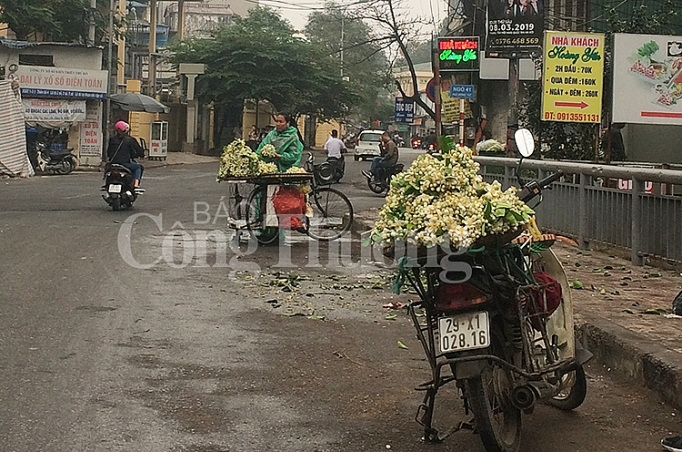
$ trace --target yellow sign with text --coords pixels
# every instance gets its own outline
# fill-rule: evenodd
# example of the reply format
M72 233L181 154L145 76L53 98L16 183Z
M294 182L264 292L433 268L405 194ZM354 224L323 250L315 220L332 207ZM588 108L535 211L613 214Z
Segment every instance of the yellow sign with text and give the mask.
M604 34L549 32L545 32L543 68L542 120L585 123L601 123L604 61Z
M451 123L459 121L460 109L460 98L450 98L449 87L447 91L441 91L442 113L442 123ZM464 102L464 107L465 119L469 119L473 118L473 113L469 101L465 99Z

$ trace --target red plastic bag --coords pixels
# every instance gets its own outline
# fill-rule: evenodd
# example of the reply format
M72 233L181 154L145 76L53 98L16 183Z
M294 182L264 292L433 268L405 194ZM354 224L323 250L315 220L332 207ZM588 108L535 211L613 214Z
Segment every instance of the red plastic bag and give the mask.
M560 305L562 301L562 289L561 285L556 279L546 272L535 272L533 275L536 281L541 288L537 290L533 291L533 301L530 305L528 310L531 315L531 323L534 329L540 331L540 320L538 315L542 315L549 317Z
M279 226L282 228L298 229L303 228L303 221L306 211L306 202L305 195L300 191L298 187L292 186L284 186L278 188L276 192L273 196L272 203L279 220Z

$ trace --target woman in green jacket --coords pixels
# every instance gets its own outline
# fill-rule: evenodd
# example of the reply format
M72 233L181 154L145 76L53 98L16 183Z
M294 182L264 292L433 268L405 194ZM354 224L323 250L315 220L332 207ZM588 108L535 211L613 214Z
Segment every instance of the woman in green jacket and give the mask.
M300 164L303 151L303 144L299 139L298 130L294 127L289 125L291 119L288 115L278 112L275 116L275 128L266 135L257 148L256 152L259 156L263 147L268 144L273 145L277 153L274 158L260 157L268 162L272 162L276 164L280 172L285 172L289 169Z

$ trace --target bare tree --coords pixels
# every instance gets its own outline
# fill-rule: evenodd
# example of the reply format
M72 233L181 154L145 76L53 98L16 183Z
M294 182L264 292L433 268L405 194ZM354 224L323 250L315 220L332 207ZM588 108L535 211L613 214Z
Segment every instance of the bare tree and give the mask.
M420 96L416 71L407 44L412 40L416 41L417 37L423 26L427 25L429 22L422 19L407 19L408 15L403 0L360 0L355 7L348 12L356 18L377 24L372 42L379 44L379 51L388 51L392 56L391 61L394 61L397 55L401 55L406 63L411 75L412 95L408 96L399 82L395 81L396 87L405 100L413 101L423 109L431 118L435 119L436 115L434 111Z

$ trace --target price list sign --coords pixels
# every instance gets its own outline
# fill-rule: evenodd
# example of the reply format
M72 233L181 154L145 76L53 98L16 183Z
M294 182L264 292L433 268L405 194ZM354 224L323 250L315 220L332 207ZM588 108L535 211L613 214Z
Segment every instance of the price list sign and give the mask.
M601 123L604 57L604 34L548 32L545 34L543 68L543 90L541 120L583 123Z

